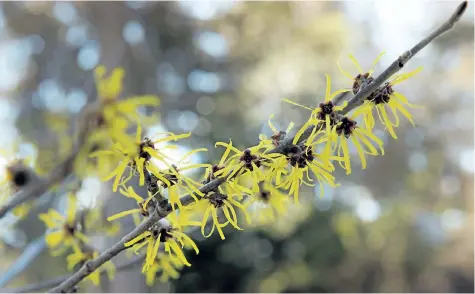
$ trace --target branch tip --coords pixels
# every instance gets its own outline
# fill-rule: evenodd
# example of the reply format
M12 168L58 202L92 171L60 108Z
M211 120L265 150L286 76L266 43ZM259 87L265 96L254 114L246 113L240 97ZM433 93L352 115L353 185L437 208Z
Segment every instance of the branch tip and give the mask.
M454 21L458 21L460 18L465 12L468 5L468 1L463 1L458 7L455 14L454 15Z

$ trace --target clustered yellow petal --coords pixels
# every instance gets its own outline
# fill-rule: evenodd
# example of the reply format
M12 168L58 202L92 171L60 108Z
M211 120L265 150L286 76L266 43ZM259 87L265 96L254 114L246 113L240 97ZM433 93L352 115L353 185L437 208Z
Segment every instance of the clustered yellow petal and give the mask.
M198 254L198 247L189 236L190 230L198 228L204 237L211 237L216 230L221 239L225 239L225 230L231 228L239 230L252 223L267 224L286 214L290 205L299 204L302 186L318 187L322 197L325 186L338 187L334 173L338 164L348 175L352 172L351 147L355 149L363 170L367 166L368 156L384 155L384 142L372 133L375 127L373 108L391 136L397 138L394 129L400 125L398 113L413 123L412 118L406 107L415 108L403 95L395 91L392 87L415 75L419 70L393 77L389 82L381 86L367 98L363 105L347 115L341 115L348 104L337 105L333 102L338 95L347 92L355 94L373 81L373 69L383 54L380 54L369 71L365 72L354 57L349 56L359 73L353 76L338 66L339 70L353 82L352 86L332 92L331 77L326 74L326 88L321 102L315 107L308 107L288 99L284 101L311 111L309 117L291 141L286 139L294 124L290 123L286 131L279 130L271 121L273 114L267 122L273 134L268 137L261 133L258 145L243 149L237 148L231 140L216 143L215 148L224 148L221 159L214 165L190 162L190 158L201 152L207 152L206 148L193 149L178 160L167 156L165 149L178 147L172 143L190 137L191 133L180 134L162 133L151 138L142 136L142 128L147 126L148 118L138 113L142 106L156 107L160 104L157 97L149 95L119 99L122 94L122 81L126 72L122 69L114 69L108 75L105 67L99 66L95 71L99 109L96 118L94 131L88 136L82 151L87 161L76 163L76 169L82 168L84 172L100 176L103 181L113 180L112 190L134 201L133 208L109 216L107 220L111 222L130 215L137 226L153 212L167 205L169 214L154 224L143 233L124 244L133 253L146 252L142 269L148 285L153 285L158 273L161 281L179 278L179 270L191 265L187 258L187 249L192 249ZM68 264L70 268L81 262L97 256L98 252L88 253L81 251L80 243L86 243L87 239L75 226L75 207L71 205L65 217L53 210L39 216L50 230L45 240L51 249L72 248L73 253L68 256ZM140 195L129 183L134 175L138 176L139 186L147 185L147 195ZM203 181L197 181L185 175L188 171L195 172L205 169ZM96 272L88 278L94 283L98 283L100 272ZM220 180L220 185L207 190L203 186ZM119 228L115 226L107 230L115 233ZM132 136L128 132L135 128L136 132ZM276 153L274 148L286 147ZM98 218L91 217L90 222ZM361 118L362 124L356 123Z
M72 194L68 194L68 204L66 214L63 215L54 209L50 208L47 213L43 213L39 214L39 219L44 222L45 225L49 231L45 237L46 244L51 250L51 254L55 256L63 254L70 249L77 253L82 251L80 246L81 242L87 245L88 239L80 230L76 218L76 197Z

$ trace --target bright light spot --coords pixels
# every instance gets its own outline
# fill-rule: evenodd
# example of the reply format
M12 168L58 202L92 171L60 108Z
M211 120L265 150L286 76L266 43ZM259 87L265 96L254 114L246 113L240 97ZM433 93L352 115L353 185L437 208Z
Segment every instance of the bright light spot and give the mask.
M0 121L8 120L9 121L13 121L17 116L19 112L19 109L13 105L12 104L7 97L0 97Z
M378 202L373 198L372 194L366 187L349 183L344 186L338 189L339 193L337 198L342 202L353 207L355 212L359 218L363 221L367 222L371 222L375 220L380 216L381 212L381 208Z
M65 96L65 92L63 88L59 85L57 81L50 79L48 79L41 82L38 88L38 93L46 108L52 111L57 112L63 112L67 107Z
M380 215L381 210L380 207L379 203L373 199L365 199L360 201L359 201L356 207L356 213L361 220L365 222L371 222L376 220Z
M182 159L182 157L186 154L192 150L182 145L177 145L174 141L168 142L155 144L155 148L157 149L166 156L165 159L166 163L163 162L152 157L151 162L156 165L160 169L168 169L168 165L175 164L179 167L181 166L177 163ZM153 140L157 140L166 137L166 134L162 134L167 131L163 125L155 125L150 127L144 136L151 138ZM185 160L185 164L189 164L187 162L197 163L202 162L202 156L199 152L189 157ZM194 170L185 170L182 174L188 174Z
M101 190L101 181L97 178L92 177L88 177L83 180L81 189L78 191L77 196L79 206L86 208L93 208L96 204L97 198L100 194Z
M464 223L465 219L465 215L463 211L455 209L448 209L443 212L441 219L443 229L447 231L456 230L462 227Z
M145 34L144 27L137 21L129 21L124 25L123 32L122 32L124 40L130 44L135 45L142 42L145 38Z
M140 9L146 6L148 2L149 1L125 1L126 5L131 8L134 9Z
M418 172L423 171L427 169L427 157L424 153L418 152L414 152L409 156L408 161L408 165L410 169L414 172Z
M451 117L453 121L451 122L458 128L464 130L468 129L472 127L473 127L473 107L470 111L470 109L462 109L458 111L454 114Z
M325 211L330 209L332 205L333 199L333 197L335 193L333 188L328 185L324 184L323 185L323 194L321 197L320 184L316 184L315 188L314 189L315 197L313 198L316 209L321 211Z
M417 215L416 220L416 225L420 233L431 245L436 246L442 242L443 242L446 236L445 232L442 228L441 222L439 216L431 212L423 211Z
M6 168L9 162L8 158L0 155L0 178L1 180L4 176L6 172Z
M295 66L294 64L288 63L282 63L278 69L277 78L277 83L282 91L289 93L294 93L298 91L300 86L300 81L302 80L301 73Z
M100 54L100 49L99 45L95 42L91 42L91 43L84 45L80 50L78 54L77 59L78 64L82 69L87 70L91 70L95 67L96 67L99 62Z
M209 20L221 14L225 13L231 9L236 3L236 1L213 1L207 0L205 1L179 1L178 3L186 13L197 19L204 20Z
M211 131L212 126L211 124L206 118L202 117L199 120L197 127L193 130L193 134L195 134L199 136L204 136L208 135Z
M21 158L35 159L37 155L37 150L33 144L27 143L23 143L19 145L18 156ZM30 167L34 165L33 159L30 163Z
M467 172L470 173L474 173L474 150L472 149L464 149L458 154L459 158L459 163L462 169Z
M158 86L170 96L179 96L183 94L186 89L186 85L184 80L181 76L177 74L174 68L171 64L165 62L160 64L157 68L156 74L157 76L157 82Z
M219 33L211 32L204 32L200 33L197 39L197 44L203 51L212 56L216 58L220 58L224 57L229 53L229 49L226 40Z
M66 33L66 42L71 45L75 47L79 47L81 46L87 41L88 37L87 26L85 25L79 25L77 26L69 27Z
M0 92L3 91L7 92L17 87L22 82L28 71L29 58L31 54L31 50L29 42L17 40L11 40L7 41L3 41L0 45Z
M215 73L202 71L203 70L194 70L189 74L188 79L188 84L191 90L198 92L213 93L217 92L220 88L220 80L219 76Z
M53 14L57 20L67 25L70 25L74 23L77 19L77 14L76 9L72 3L66 2L56 2L53 8Z
M87 101L87 96L83 89L71 89L68 94L66 98L67 99L68 107L69 111L73 113L77 113L86 105Z
M365 186L360 186L349 182L344 185L338 188L338 195L337 199L343 203L354 207L358 204L358 199L363 198L371 197L371 193L369 191Z
M197 114L191 111L183 111L185 112L181 112L178 118L178 127L182 129L183 131L188 132L192 131L198 125L198 121L199 119L197 115Z
M26 37L24 40L29 47L30 47L29 50L30 54L40 54L42 53L44 49L45 43L42 37L38 35L33 35Z
M446 176L441 179L440 185L442 193L446 195L452 195L460 191L460 182L458 178L454 176Z
M213 98L206 96L202 96L204 97L200 97L196 103L196 108L198 112L202 115L208 115L214 112L216 105Z

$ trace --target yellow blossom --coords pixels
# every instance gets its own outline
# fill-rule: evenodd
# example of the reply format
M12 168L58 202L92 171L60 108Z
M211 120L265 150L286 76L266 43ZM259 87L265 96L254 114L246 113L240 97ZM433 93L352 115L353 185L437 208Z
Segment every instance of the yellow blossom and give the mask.
M117 68L113 69L110 75L106 77L106 70L105 66L101 65L95 69L95 74L99 106L97 111L95 111L92 121L87 122L93 126L93 131L88 137L89 143L94 143L104 148L103 144L107 145L111 142L118 143L127 150L134 149L135 144L134 139L127 134L127 130L129 126L153 120L138 113L139 108L144 106L157 107L159 104L159 98L153 95L134 96L123 99L119 99L122 89L122 85L125 72L123 68Z
M161 252L159 252L153 264L149 268L146 273L146 284L150 287L154 285L155 279L159 272L159 281L163 283L167 282L170 279L178 279L180 275L179 271L183 268L184 264L178 257L173 254L168 254Z
M138 124L137 129L135 143L131 146L124 146L118 142L114 144L112 150L101 150L90 154L90 157L110 156L111 155L116 157L119 163L113 171L103 177L102 180L106 181L114 178L113 189L114 193L116 191L120 183L125 183L132 178L133 172L137 172L139 175L139 183L141 186L145 184L145 174L144 169L147 168L160 180L168 184L170 183L162 174L155 165L149 163L152 158L153 158L167 164L167 156L154 145L157 144L172 141L176 141L190 136L190 133L177 135L170 133L166 133L166 137L154 140L146 137L142 140L142 128ZM128 176L124 179L123 178L125 171L128 166L132 167L131 171ZM169 145L168 148L174 147L174 145Z
M239 230L243 230L239 226L235 207L237 207L244 215L247 222L250 223L250 217L243 205L239 202L242 200L242 191L247 191L252 193L250 190L238 184L233 180L228 180L225 184L220 185L217 192L211 192L202 198L204 198L189 208L204 213L201 222L201 232L203 236L207 238L211 236L216 228L222 240L225 239L224 233L222 229L223 228L230 224L235 228ZM226 218L225 222L221 223L218 214L221 210ZM211 230L207 235L205 232L205 228L211 219Z
M252 195L252 197L249 197L245 207L250 210L252 218L256 220L258 224L267 224L274 221L278 217L283 215L287 212L287 208L289 204L289 197L284 193L277 188L275 184L267 181L264 181L260 187L260 191L257 193Z
M162 219L161 221L145 232L128 242L124 244L127 247L132 247L135 252L147 246L146 253L146 259L142 271L144 273L148 271L152 267L159 252L161 243L163 244L164 252L174 255L179 258L184 265L191 266L184 255L183 248L193 248L198 255L199 251L196 245L191 238L190 238L166 219Z
M79 245L79 242L89 243L88 242L87 238L80 232L76 222L76 199L71 193L68 197L68 206L66 216L61 215L59 212L53 209L49 209L47 213L43 213L38 216L44 222L47 228L51 230L45 237L46 244L53 250L51 254L55 256L61 254L69 248L73 248L74 252L81 252Z
M306 109L311 111L311 115L304 125L298 130L293 140L293 144L297 144L300 138L308 128L313 126L312 132L316 132L320 128L319 124L322 123L328 133L331 127L335 122L335 112L343 109L346 105L341 106L337 106L332 103L332 99L339 94L350 91L349 89L344 89L338 90L332 93L331 90L331 78L327 73L326 78L326 90L325 95L324 102L321 102L317 108L311 108L297 103L288 99L283 99L283 101Z
M325 134L326 138L326 144L331 147L324 150L331 150L330 152L337 154L338 158L342 158L338 161L341 167L345 169L347 174L351 173L350 155L349 151L348 140L350 140L355 146L362 165L362 169L366 169L366 154L375 156L379 154L378 150L371 141L373 141L380 150L382 155L384 155L383 143L379 138L374 135L367 129L358 127L355 120L353 120L354 116L350 117L344 117L334 126L333 126L330 134Z
M264 154L278 146L280 142L290 131L293 128L294 124L292 121L288 126L285 132L277 129L271 120L274 116L274 114L270 115L268 120L268 124L270 128L273 132L273 135L268 138L265 135L261 134L259 135L260 143L259 145L263 147L264 149L263 154L264 152Z
M413 126L415 125L412 119L412 116L406 107L413 108L421 108L422 106L411 104L404 95L394 90L393 86L398 84L418 73L423 68L419 68L411 72L404 74L397 75L388 82L382 86L381 86L365 100L364 104L354 111L355 115L363 114L365 125L371 131L375 125L375 120L373 116L373 109L376 110L379 120L386 128L393 139L398 139L394 129L394 128L399 126L400 120L398 112L408 119ZM387 112L391 112L393 118L392 120Z
M227 147L221 158L217 166L221 168L218 171L214 172L214 176L222 177L226 177L228 180L246 174L250 174L253 180L251 189L254 193L259 190L258 183L265 179L265 175L260 168L263 165L270 165L274 156L266 154L261 150L266 147L262 143L256 146L248 148L242 151L234 147L230 139L230 143L218 142L214 146L220 146ZM231 151L235 154L230 155Z
M0 148L0 206L16 193L26 186L31 182L34 175L33 158L19 156L20 141L15 141L11 148ZM25 203L21 208L17 208L14 213L18 216L24 216L28 211L31 206L31 203Z
M206 152L207 148L200 148L198 149L194 149L186 154L175 164L170 165L169 169L163 172L162 170L163 176L168 182L162 182L162 186L167 189L168 198L173 209L180 209L184 207L180 201L181 190L193 197L195 201L198 201L197 196L204 196L204 194L198 190L203 185L183 175L184 171L201 168L211 168L211 164L189 164L189 157L199 152ZM156 169L154 174L161 174Z
M335 178L331 173L334 169L332 164L321 159L330 157L324 154L318 154L314 152L312 147L310 146L302 150L296 150L296 152L289 154L290 171L289 174L284 176L284 179L281 184L276 187L289 190L287 195L293 195L295 204L299 204L299 193L301 185L314 186L311 174L315 177L320 186L320 195L323 196L323 184L327 184L333 187L337 187L339 185L335 182Z
M354 111L354 116L364 115L364 121L365 127L372 131L375 125L375 120L373 114L373 109L375 109L379 119L394 139L398 139L394 129L399 126L399 120L398 111L413 124L412 117L406 107L413 108L420 108L421 106L409 103L406 97L400 93L396 92L392 87L410 78L423 69L420 67L415 70L408 73L395 75L390 81L381 86L367 97L363 104ZM375 59L372 66L369 71L364 71L354 56L350 54L349 56L358 71L354 76L344 70L338 65L340 71L353 82L352 90L354 94L358 93L363 84L370 84L373 80L372 74L374 70L374 66L378 63L384 52ZM390 119L389 113L390 111L394 119Z

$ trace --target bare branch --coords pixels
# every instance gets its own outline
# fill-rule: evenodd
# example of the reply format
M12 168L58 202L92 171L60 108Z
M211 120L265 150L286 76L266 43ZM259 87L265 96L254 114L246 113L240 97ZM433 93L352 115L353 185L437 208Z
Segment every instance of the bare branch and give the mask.
M405 52L399 57L371 83L365 87L361 87L361 89L354 97L349 100L348 105L340 112L343 116L359 106L362 105L365 99L388 79L404 67L405 64L421 50L439 36L453 28L455 24L461 17L466 10L469 1L463 1L457 8L448 20L441 25L434 31L418 43L412 48Z
M61 182L69 176L73 171L75 160L81 148L86 140L91 128L91 118L96 115L99 104L96 102L85 106L80 113L77 120L78 126L77 138L74 146L69 155L60 163L55 167L47 177L41 178L35 174L34 176L35 181L31 183L14 195L12 195L12 200L0 208L0 218L4 217L7 212L29 200L42 195L48 191L53 186Z
M345 97L350 93L348 92L344 92L339 94L332 100L334 101L332 101L334 105L336 105L340 104L341 100L342 102L344 98L345 100Z

